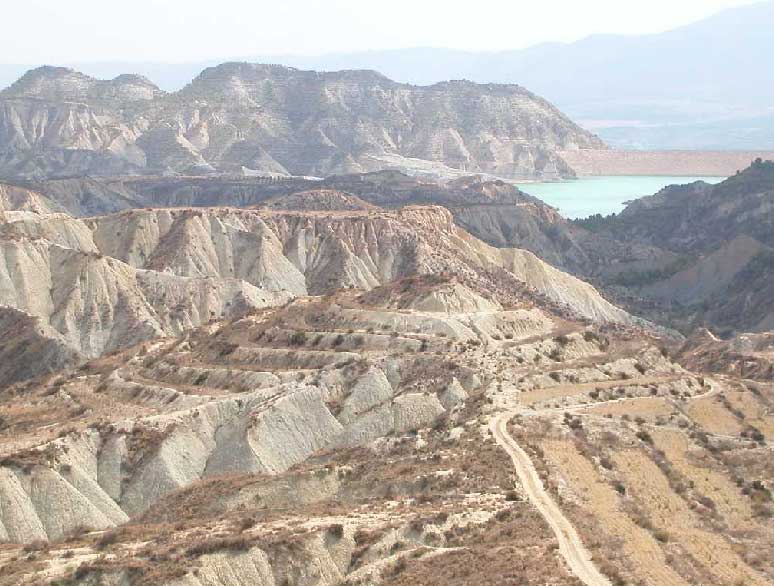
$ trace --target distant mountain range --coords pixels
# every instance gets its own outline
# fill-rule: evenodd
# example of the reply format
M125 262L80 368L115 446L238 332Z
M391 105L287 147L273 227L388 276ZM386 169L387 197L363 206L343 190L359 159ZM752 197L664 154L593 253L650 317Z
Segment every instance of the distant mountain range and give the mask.
M67 68L43 67L30 71L0 94L0 176L11 178L50 177L135 173L232 174L271 176L315 176L392 169L398 169L424 175L451 177L478 172L510 179L556 179L576 176L560 152L606 148L603 142L571 121L551 104L520 86L448 82L423 87L397 83L373 71L314 72L274 65L228 63L204 70L194 81L176 93L165 93L143 76L123 74L105 82Z
M428 48L326 55L317 57L282 56L251 56L240 60L270 62L314 70L372 69L400 82L425 85L452 79L465 79L481 83L516 83L540 94L614 146L629 148L774 149L774 73L765 61L774 49L774 2L765 2L724 11L700 22L660 34L637 36L596 35L571 44L548 43L517 51L480 53ZM184 64L118 63L73 64L81 71L100 78L111 78L128 71L142 74L167 91L181 88L206 67L216 65L219 61ZM26 65L0 65L0 86L8 85L30 67Z

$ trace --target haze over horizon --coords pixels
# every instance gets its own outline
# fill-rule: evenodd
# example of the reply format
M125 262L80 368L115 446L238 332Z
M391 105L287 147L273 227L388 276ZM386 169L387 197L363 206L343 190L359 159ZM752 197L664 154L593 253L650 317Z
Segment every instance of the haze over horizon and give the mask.
M469 51L495 51L516 50L547 42L572 42L596 34L631 35L661 33L705 18L725 9L752 4L751 0L688 0L678 3L660 0L637 6L606 0L595 0L582 5L564 0L551 0L532 7L517 3L506 7L493 0L484 0L473 13L461 1L413 3L397 0L390 11L377 10L373 6L346 0L322 3L311 0L293 0L280 4L243 5L235 0L223 0L215 12L202 0L188 1L137 0L121 17L106 21L98 0L80 0L52 5L48 0L32 0L6 7L6 23L36 22L36 35L29 35L27 27L9 26L0 40L0 63L62 65L105 61L171 63L238 59L256 56L321 56L335 53L432 47ZM142 31L142 45L137 43L138 31Z

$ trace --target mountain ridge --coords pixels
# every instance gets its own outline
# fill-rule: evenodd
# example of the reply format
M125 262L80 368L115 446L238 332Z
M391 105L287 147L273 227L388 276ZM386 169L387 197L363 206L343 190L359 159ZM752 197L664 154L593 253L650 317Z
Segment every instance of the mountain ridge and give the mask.
M762 2L724 10L697 22L664 32L644 35L594 35L571 43L549 42L514 51L473 52L439 48L418 48L331 54L316 57L298 56L242 56L238 60L278 62L303 69L374 69L401 82L428 85L444 79L463 77L478 82L518 83L542 95L576 119L600 133L614 147L652 150L697 149L774 150L772 116L768 106L774 95L774 80L760 64L760 56L773 50L768 32L774 24L774 3ZM137 64L137 68L168 91L179 90L204 68L217 64L214 60L181 65ZM97 76L115 77L118 73L135 68L130 64L82 64ZM8 66L8 84L30 67Z
M447 82L425 87L400 84L372 71L315 72L275 65L226 63L205 70L180 91L166 94L144 78L126 74L110 80L98 80L72 70L47 66L28 72L18 82L0 93L0 175L17 178L98 174L164 173L202 174L221 173L319 176L394 168L436 176L458 176L475 172L514 178L555 178L575 176L557 152L582 148L605 149L603 141L579 127L548 102L520 86Z
M596 271L595 281L605 281L614 288L622 287L647 302L657 301L656 311L663 311L662 319L681 324L686 331L705 325L726 334L750 331L759 332L771 329L774 319L774 309L769 302L772 297L771 269L774 256L774 239L771 232L774 191L774 161L757 160L748 168L716 185L699 182L687 185L668 187L656 194L633 201L619 214L605 218L597 217L575 223L590 229L597 238L610 239L628 246L642 246L648 255L634 254L611 273L606 266ZM649 311L635 301L632 311L645 314Z

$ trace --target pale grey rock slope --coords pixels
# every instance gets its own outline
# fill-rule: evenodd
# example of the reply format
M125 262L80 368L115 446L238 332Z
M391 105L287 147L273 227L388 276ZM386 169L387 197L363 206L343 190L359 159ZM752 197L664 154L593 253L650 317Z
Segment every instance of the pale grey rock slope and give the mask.
M0 183L0 214L7 211L31 211L39 213L51 213L55 211L61 211L58 206L43 196L27 189Z
M503 309L497 301L487 299L482 296L458 283L454 283L444 288L436 288L414 299L409 306L414 309L422 311L437 311L455 313L492 312Z
M605 321L629 321L627 314L604 300L592 286L552 267L525 250L493 248L454 225L450 212L441 207L409 207L398 211L348 212L314 214L228 209L167 210L136 210L86 221L101 252L137 267L189 276L234 277L273 291L283 289L296 294L318 294L349 286L368 290L402 277L448 271L471 274L500 269L553 302L564 305L583 317ZM455 297L463 305L482 306L483 300L469 296L465 299ZM428 298L414 302L432 308L437 291Z
M214 319L241 314L250 309L280 303L292 294L286 289L277 293L259 289L245 281L229 277L188 276L137 268L101 253L87 224L63 214L43 214L13 211L4 213L0 225L0 310L7 335L1 352L7 361L2 371L4 383L61 368L152 337L175 335Z
M580 128L547 102L521 87L454 81L423 87L399 84L371 71L321 73L268 65L229 63L205 70L181 91L166 95L142 77L126 75L109 81L96 80L72 70L47 67L32 70L0 94L0 171L4 176L35 177L142 172L210 173L214 171L251 174L321 176L395 168L426 174L449 176L477 172L512 178L556 178L574 175L557 151L605 147L599 139Z
M315 584L319 586L332 586L343 583L346 578L348 568L356 548L352 535L347 535L343 538L333 542L323 534L319 533L299 544L298 556L292 559L287 556L257 547L238 553L216 553L205 556L202 560L202 568L197 575L189 574L170 583L170 586L279 586L291 576L299 575L313 578L302 579L301 583Z
M604 299L592 286L554 268L524 250L491 248L454 225L451 214L443 208L417 207L397 211L295 212L222 208L141 210L82 220L62 214L42 214L26 211L5 211L0 228L0 304L35 317L60 335L75 354L91 357L150 338L176 335L211 320L238 315L251 309L276 304L298 296L323 294L347 287L369 290L408 276L453 273L500 288L523 289L524 295L536 295L578 316L596 321L630 323L633 318ZM496 311L499 305L470 290L452 284L413 298L408 306L424 311Z
M142 352L130 351L115 361L113 369L95 377L87 371L41 396L47 412L71 409L87 396L108 419L95 418L95 423L45 435L49 425L0 445L0 541L27 543L38 539L61 540L81 528L106 529L138 518L160 500L203 479L242 474L279 475L324 450L368 445L392 435L425 429L462 407L481 382L472 369L456 365L453 377L441 358L418 347L433 339L438 349L456 343L491 340L491 334L509 331L511 341L551 334L555 318L539 309L497 310L490 305L460 312L459 302L442 295L448 306L409 312L359 304L357 292L339 293L347 307L321 299L300 299L277 311L277 319L253 315L234 321L222 321L179 339L147 343ZM464 299L475 296L458 283L454 289ZM306 329L285 330L291 323ZM364 353L346 351L353 344ZM306 332L300 340L288 334Z
M0 292L3 304L41 318L60 333L78 351L93 358L107 351L153 337L178 334L186 329L206 322L213 318L234 314L249 307L261 307L276 302L276 298L241 281L226 279L193 278L136 269L120 261L97 254L65 248L45 240L21 240L0 241Z
M504 181L489 180L481 176L469 176L449 181L409 176L396 170L361 174L332 176L322 180L298 177L279 180L259 177L185 177L175 176L153 177L87 177L25 182L26 187L56 206L77 217L108 214L127 209L168 207L210 207L215 206L260 207L278 210L313 211L368 210L372 205L390 209L412 205L440 205L451 210L456 224L494 247L528 249L548 263L581 276L601 276L639 268L647 270L667 266L673 259L666 251L645 243L623 242L617 238L597 234L563 218L555 209Z
M33 449L34 464L22 464L13 455L0 462L0 541L27 542L37 539L60 539L82 525L97 529L118 525L140 514L167 494L206 477L243 472L278 475L324 448L362 445L395 431L405 432L429 426L446 411L434 393L398 394L381 369L375 367L346 385L352 387L337 417L327 403L340 391L344 379L315 386L296 383L279 384L220 399L203 395L183 409L177 409L162 388L143 386L125 397L149 405L151 393L166 397L157 405L168 413L67 435ZM109 393L124 393L121 381L116 376L107 381ZM464 401L465 391L457 383L455 402ZM136 438L151 437L152 441L141 445Z
M487 180L479 176L469 176L448 182L408 176L395 170L371 173L329 177L323 180L296 178L274 180L258 177L88 177L26 182L26 186L54 209L61 209L77 217L108 214L127 209L169 207L207 207L216 206L257 207L277 210L322 211L368 210L374 207L394 208L409 205L439 205L450 209L457 225L494 247L521 248L531 251L550 264L580 275L595 275L605 266L612 270L621 263L606 263L603 259L630 259L634 257L663 256L663 252L655 251L642 246L623 245L610 238L600 238L563 218L556 210L503 181Z

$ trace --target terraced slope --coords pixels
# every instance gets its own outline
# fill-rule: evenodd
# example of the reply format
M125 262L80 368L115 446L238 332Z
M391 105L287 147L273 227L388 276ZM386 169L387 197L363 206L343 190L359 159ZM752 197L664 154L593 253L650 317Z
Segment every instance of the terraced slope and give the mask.
M81 220L62 214L42 214L29 211L6 211L0 223L0 304L40 319L42 324L59 334L74 354L92 357L154 337L177 334L215 319L239 315L253 308L277 305L297 296L327 293L346 286L366 290L411 275L451 273L481 281L491 290L512 289L585 319L629 323L634 319L602 298L593 287L548 265L524 250L492 248L455 226L448 210L431 207L411 207L389 212L371 208L340 211L244 210L230 208L146 209ZM43 360L39 369L55 368ZM339 196L336 202L357 202Z
M764 439L771 429L771 387L748 386L732 378L705 379L660 362L659 356L638 355L634 364L629 360L562 365L546 374L521 376L518 388L539 386L511 398L509 390L513 375L504 377L499 392L502 407L510 409L498 421L514 420L501 441L514 437L548 489L548 498L556 501L591 551L596 567L614 581L640 580L643 584L769 584L773 567L759 552L770 549L774 536L768 522L772 513L770 451ZM580 549L580 561L587 559Z
M472 280L431 274L392 282L368 292L350 291L297 299L282 308L257 310L243 317L214 323L179 337L148 342L92 362L77 371L6 388L0 395L0 504L0 525L4 541L28 544L0 548L1 584L48 583L58 580L209 585L300 582L313 575L316 584L366 584L467 583L576 584L589 576L564 560L569 552L552 533L552 519L529 502L535 494L522 484L490 429L494 422L514 419L504 431L525 450L544 486L591 556L602 583L640 579L656 586L668 575L676 583L763 584L773 576L768 561L754 553L770 544L767 445L751 429L769 433L770 388L751 394L733 380L702 378L673 363L648 331L621 325L594 326L564 317L513 290L489 291ZM724 408L739 427L718 429L708 408ZM661 503L682 520L679 530L665 527Z
M91 539L80 527L101 530L120 527L106 546L118 553L91 567L87 552L62 559L61 571L51 567L51 579L84 562L79 577L134 575L127 563L142 575L164 570L169 583L251 584L256 578L250 569L258 564L268 584L278 583L289 565L305 573L312 566L334 560L321 584L363 579L368 584L402 560L456 551L452 543L468 532L490 532L513 513L503 495L510 485L484 469L448 479L444 470L467 452L496 457L496 448L470 444L459 435L476 437L474 430L449 433L454 420L461 425L470 417L465 400L483 390L480 374L470 366L441 359L437 352L459 352L494 336L514 340L551 331L553 316L528 306L501 309L461 283L420 280L411 282L420 306L430 297L445 305L428 310L382 308L357 293L298 300L281 310L266 310L235 321L218 323L181 338L146 344L90 364L75 375L6 390L2 406L3 428L0 502L15 501L16 507L2 509L0 524L4 541ZM212 552L198 551L188 536L185 556L199 571L172 579L181 564L165 557L150 567L125 548L138 532L151 531L167 516L181 520L190 497L208 499L203 508L214 507L224 529L245 515L244 503L260 503L251 515L269 516L253 529L247 527L229 541L207 531ZM425 506L438 520L418 521L416 510L388 513L391 501L418 490L446 499L458 481L470 492ZM5 557L2 584L42 576ZM273 520L275 507L298 509L311 533L304 537L289 521ZM312 510L331 500L360 509L356 518L332 511L315 522ZM426 480L419 482L411 475L396 476L393 490L382 479L394 474L394 466L416 466ZM362 459L364 445L383 452L379 466ZM430 456L446 441L451 441L445 462ZM538 518L533 519L538 539L550 541ZM283 535L298 545L280 556ZM413 455L412 441L429 443ZM301 472L297 466L309 462L315 472ZM189 529L178 529L173 539L177 543ZM560 584L563 570L553 561ZM196 504L192 524L202 512ZM276 490L290 482L293 491Z

